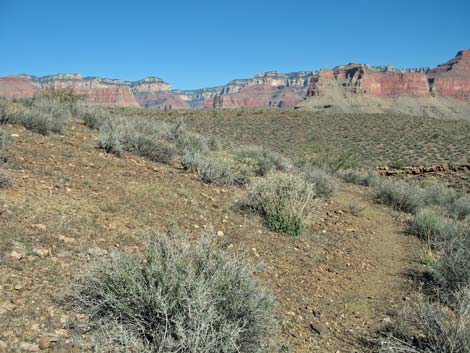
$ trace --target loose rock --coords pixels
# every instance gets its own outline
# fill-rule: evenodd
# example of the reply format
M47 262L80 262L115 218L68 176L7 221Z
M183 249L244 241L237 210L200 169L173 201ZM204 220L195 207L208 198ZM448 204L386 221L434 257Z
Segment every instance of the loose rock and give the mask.
M24 342L20 344L20 348L22 351L31 352L38 352L39 350L39 346L37 344L33 344Z
M45 231L47 229L46 225L42 224L33 224L32 223L31 228L41 231Z
M314 332L319 335L323 335L327 333L328 330L326 326L318 322L314 321L315 322L311 322L310 327L312 330Z
M50 341L48 337L46 336L41 336L39 340L39 348L42 349L46 349L50 347Z

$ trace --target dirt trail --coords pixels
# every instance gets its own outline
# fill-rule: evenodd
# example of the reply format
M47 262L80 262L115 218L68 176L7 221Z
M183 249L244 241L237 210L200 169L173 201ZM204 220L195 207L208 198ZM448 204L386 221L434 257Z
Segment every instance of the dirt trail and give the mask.
M402 223L392 218L393 212L388 208L373 203L369 198L367 189L351 185L343 185L327 208L325 224L326 234L333 233L336 238L332 248L318 265L316 270L321 274L319 284L322 294L317 299L313 309L319 311L322 315L316 320L330 327L326 334L319 336L319 352L362 352L368 350L360 341L370 336L383 323L393 318L394 313L406 298L412 284L407 274L416 266L415 260L419 245L415 238L404 235ZM357 215L351 209L353 203L359 211ZM313 351L317 348L312 346Z

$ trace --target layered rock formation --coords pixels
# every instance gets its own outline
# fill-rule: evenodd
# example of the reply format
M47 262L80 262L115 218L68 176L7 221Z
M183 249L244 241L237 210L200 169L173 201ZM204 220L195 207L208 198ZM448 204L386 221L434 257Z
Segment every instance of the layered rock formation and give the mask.
M31 96L42 89L50 87L62 88L71 87L77 92L86 96L88 103L98 105L137 106L166 109L191 108L211 108L268 107L286 108L297 107L321 111L344 112L364 112L368 113L395 112L443 117L464 115L470 113L470 50L464 50L457 53L456 57L434 68L396 69L391 66L381 66L377 67L361 64L351 64L318 71L303 71L284 74L276 71L262 72L251 78L233 80L222 86L192 90L173 90L170 85L157 77L148 77L135 82L95 77L83 77L78 74L63 74L40 77L24 75L0 78L0 96Z
M250 79L239 79L230 81L227 85L196 90L179 90L167 91L154 94L145 93L136 95L137 99L141 105L147 107L170 108L219 108L256 107L293 107L305 97L308 88L309 80L315 73L310 71L298 72L286 74L275 71L270 72L262 72Z
M433 96L440 96L453 98L464 101L470 101L470 50L463 50L458 52L456 57L443 64L439 65L435 68L428 71L428 75L431 88L431 92Z
M179 94L169 91L154 91L152 92L140 92L134 94L136 99L141 107L148 108L173 109L188 109L192 108L188 100L189 98Z
M286 74L275 71L269 72L262 72L250 79L244 80L235 80L231 81L212 97L205 101L205 107L221 107L225 108L248 107L278 107L287 108L294 107L306 94L308 89L309 81L315 73L311 71L296 72Z
M6 96L10 97L19 96L30 96L42 89L51 88L71 88L77 93L85 96L88 103L93 105L116 106L128 107L129 106L140 106L135 96L142 93L163 92L170 91L172 86L156 77L150 77L134 82L113 79L94 77L83 77L79 74L58 74L54 75L40 77L25 75L4 77L0 79L0 96Z
M395 112L444 118L451 117L470 117L470 50L465 50L457 53L456 57L433 69L426 68L399 70L389 66L385 67L372 67L367 65L353 64L337 67L331 70L320 70L319 74L311 79L305 100L297 106L315 111L375 113Z
M26 75L12 76L4 77L0 78L0 96L14 97L19 96L31 96L43 89L50 88L73 88L74 92L85 96L88 103L93 105L114 106L120 106L124 107L133 106L139 106L134 96L129 83L127 81L106 79L93 77L88 77L84 78L79 74L61 74L49 76L39 77Z
M429 90L428 79L424 69L409 70L403 71L397 70L391 67L382 68L372 67L367 65L355 64L352 63L345 66L341 66L331 70L326 69L320 70L319 74L310 81L307 96L314 96L322 93L321 89L325 85L325 81L333 81L338 85L344 88L345 94L369 94L373 96L381 97L400 96L424 97L429 96Z
M18 76L12 76L0 77L0 96L8 97L25 96L31 96L35 94L37 90L29 76L22 75Z
M132 83L127 81L95 77L83 77L79 74L59 74L50 76L38 77L31 77L34 84L39 88L43 89L52 87L55 88L72 88L76 93L86 96L87 103L94 105L113 106L128 107L133 106L138 107L139 105L134 96L132 90Z

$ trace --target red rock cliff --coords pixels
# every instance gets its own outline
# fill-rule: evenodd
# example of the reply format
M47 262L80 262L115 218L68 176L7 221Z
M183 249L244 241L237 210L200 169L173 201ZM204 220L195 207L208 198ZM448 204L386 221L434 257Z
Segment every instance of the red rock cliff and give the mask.
M395 97L399 96L418 97L438 97L451 98L470 102L470 50L464 50L458 52L456 57L443 64L439 65L435 69L399 70L388 67L373 68L367 65L351 64L330 70L321 70L317 76L311 79L307 96L316 96L325 94L325 83L330 82L336 84L344 94L360 94L378 97Z
M77 93L86 95L88 103L95 105L112 106L126 107L135 106L139 106L134 97L131 91L128 87L102 87L104 88L88 89L77 89L76 91Z
M23 96L32 96L37 90L32 81L30 77L26 76L8 76L4 77L0 77L0 96L10 97Z
M470 101L470 50L463 50L458 52L456 57L443 64L437 66L437 67L428 71L428 76L432 85L432 94L436 96L440 96L453 98L465 101Z
M379 97L404 96L424 97L429 95L429 87L427 77L425 73L417 72L381 71L369 67L365 65L349 64L349 65L331 70L321 70L318 76L312 79L310 83L307 95L316 95L321 94L318 84L325 80L330 81L336 81L341 88L347 93L358 94L368 94Z

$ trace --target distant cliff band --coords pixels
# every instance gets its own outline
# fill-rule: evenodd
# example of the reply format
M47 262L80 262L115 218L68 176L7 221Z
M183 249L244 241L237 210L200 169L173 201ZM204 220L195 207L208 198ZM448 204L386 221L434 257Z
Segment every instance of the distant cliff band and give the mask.
M356 106L369 108L373 110L387 105L400 104L405 101L399 97L407 97L409 108L425 104L438 107L450 105L448 100L455 101L456 107L462 107L464 111L470 100L470 50L462 50L457 53L456 57L432 69L428 68L399 70L390 66L376 67L360 64L350 64L332 69L324 69L317 71L305 71L286 74L274 71L259 74L250 79L234 80L223 86L194 90L173 90L169 84L156 77L150 77L134 82L94 77L83 77L78 74L63 74L41 77L24 75L0 77L0 96L30 96L48 87L65 88L73 88L77 93L85 95L89 104L108 106L162 108L160 109L265 107L276 108L287 108L298 107L317 110L327 110L331 108L347 112ZM388 103L390 99L394 99L393 103Z

